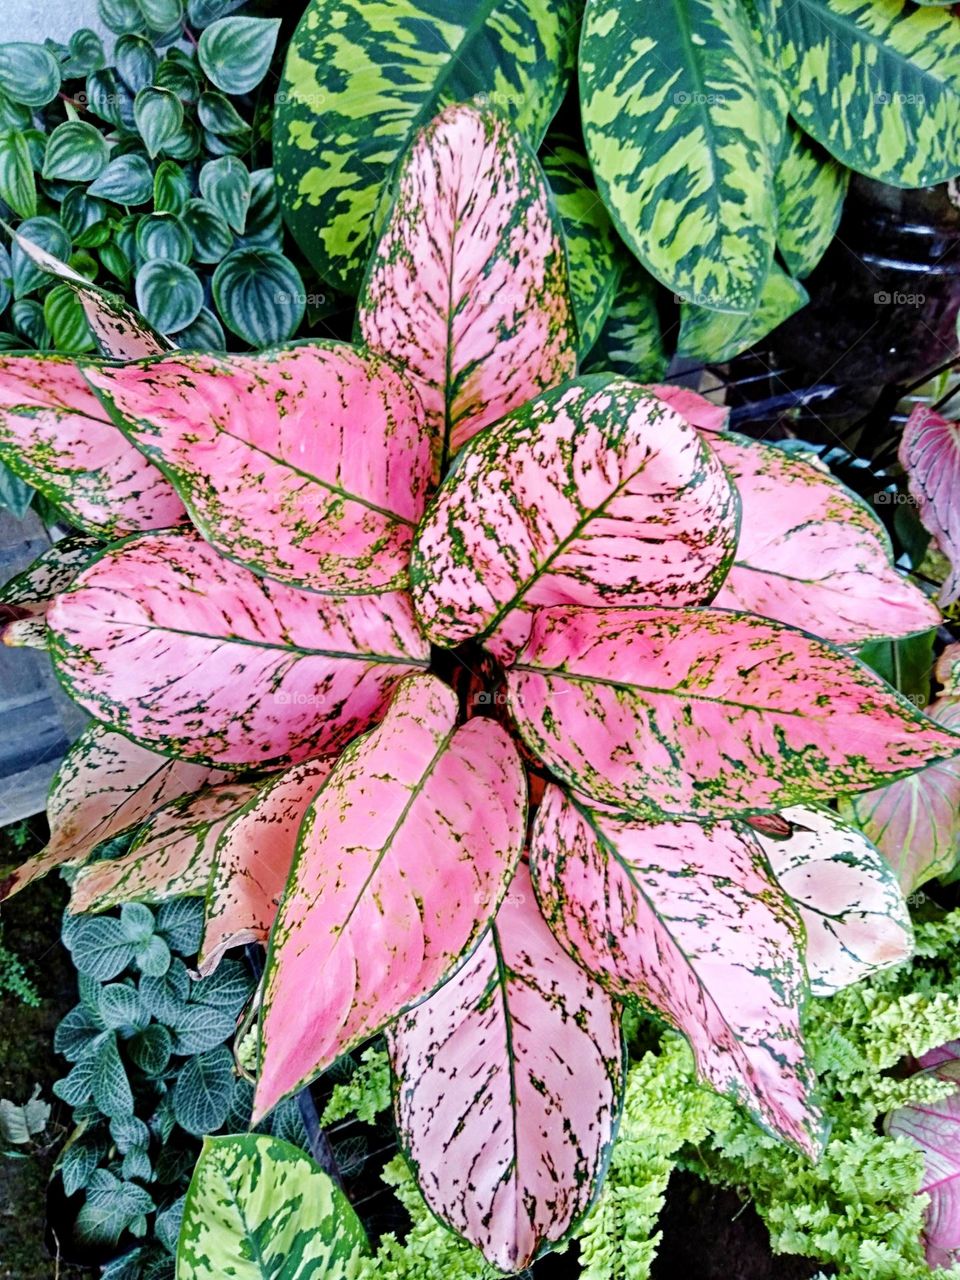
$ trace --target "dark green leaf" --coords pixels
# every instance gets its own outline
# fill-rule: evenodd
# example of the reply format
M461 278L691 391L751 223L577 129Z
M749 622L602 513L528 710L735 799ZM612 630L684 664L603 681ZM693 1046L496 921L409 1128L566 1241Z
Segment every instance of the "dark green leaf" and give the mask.
M172 1028L174 1035L174 1053L185 1055L201 1053L220 1045L233 1036L236 1029L236 1017L229 1010L202 1004L190 1004L181 1010Z
M269 68L279 33L280 20L245 17L226 17L214 22L204 30L200 38L198 54L201 67L215 86L227 93L238 95L249 93L262 81Z
M144 1029L149 1021L149 1013L143 1006L136 988L122 983L113 983L103 986L100 997L99 1011L102 1022L109 1029L132 1032Z
M124 1155L121 1167L122 1176L125 1180L138 1179L147 1182L152 1176L152 1167L148 1152L143 1147L134 1147Z
M60 219L65 229L74 242L78 242L90 228L102 224L108 213L108 207L105 202L90 194L79 186L73 188L64 199L60 212Z
M184 121L183 103L168 89L149 87L139 91L134 101L134 115L138 129L150 156L155 157L181 132Z
M7 510L18 519L23 518L30 506L34 493L32 488L13 474L5 464L0 463L0 509Z
M115 62L116 70L132 93L136 93L152 84L159 64L158 57L152 44L145 38L135 35L125 35L118 40L115 50Z
M112 159L107 167L88 189L88 194L111 200L120 205L140 205L149 202L154 190L154 176L145 158L136 154L125 154Z
M144 19L136 0L97 0L98 12L102 22L111 31L118 35L143 32L145 28Z
M191 198L191 191L189 182L181 167L172 160L164 160L158 165L154 178L154 206L157 213L172 213L179 214L183 212Z
M149 27L156 33L163 34L170 32L181 23L184 12L184 0L137 0L142 13Z
M227 958L223 960L211 975L192 984L190 991L190 999L192 1003L204 1004L223 1010L235 1018L248 1000L255 984L248 966L241 961Z
M61 75L58 61L50 51L41 45L24 42L0 44L0 89L16 101L30 107L41 107L52 101L60 90Z
M133 1036L126 1043L125 1048L130 1061L147 1076L156 1077L164 1072L169 1062L172 1052L172 1039L166 1027L159 1024L153 1024L142 1031Z
M5 130L0 134L0 197L19 217L29 219L36 215L37 205L36 182L29 148L25 135L21 131Z
M204 164L199 176L199 185L202 196L222 214L229 226L239 233L244 231L252 193L251 175L241 161L230 155Z
M241 7L245 0L188 0L187 13L190 25L197 29L202 29L218 19Z
M185 351L226 351L226 341L223 329L218 318L204 306L195 321L177 334L177 347Z
M45 322L56 350L66 353L80 353L93 350L95 343L81 305L74 291L69 285L60 283L51 288L44 301L43 310Z
M201 146L201 134L191 120L185 120L183 127L177 135L167 143L164 149L167 155L181 162L193 160L200 154Z
M77 1061L95 1038L104 1030L103 1019L94 1015L82 1005L78 1005L67 1013L57 1026L54 1036L54 1051L71 1062Z
M107 1170L98 1169L93 1174L86 1188L86 1199L76 1219L75 1229L78 1240L100 1244L115 1244L125 1230L135 1224L136 1220L153 1209L153 1202L148 1192L135 1183L121 1180Z
M46 326L43 309L39 303L32 299L21 299L14 303L11 312L11 319L18 334L24 339L26 344L42 351L49 350L52 344L52 339Z
M136 949L128 938L119 920L112 917L78 916L65 928L64 943L70 951L75 967L84 974L105 981L114 978L132 963Z
M157 911L156 922L157 932L163 936L172 950L183 955L194 956L198 951L204 928L204 903L202 899L194 898L175 898L162 903Z
M134 98L111 67L96 71L87 77L86 88L87 109L98 117L118 127L131 128L135 127Z
M232 1055L226 1047L221 1045L211 1051L188 1060L178 1078L173 1093L173 1105L178 1124L189 1133L199 1137L216 1131L222 1126L229 1112L235 1086Z
M106 1144L101 1138L85 1135L80 1135L74 1139L62 1154L58 1167L63 1183L65 1192L68 1197L87 1185L101 1159L106 1153Z
M104 1035L92 1059L92 1071L90 1079L93 1100L104 1115L111 1117L132 1113L134 1104L132 1091L119 1053L115 1034L109 1033Z
M61 224L52 218L41 216L24 221L18 228L18 234L63 262L70 256L71 244L69 236ZM15 241L11 257L15 298L21 298L41 287L50 286L50 276L33 263L20 246Z
M191 236L185 225L177 215L167 213L150 215L143 218L137 228L137 249L142 260L149 261L156 259L163 259L185 263L189 262L193 253L193 244Z
M218 135L240 135L249 132L250 126L240 115L230 101L220 93L212 91L201 93L198 104L198 112L200 123L206 129Z
M135 961L140 970L145 976L156 977L162 977L170 967L171 959L171 954L167 943L158 936L154 936L138 948Z
M146 942L153 935L155 927L155 917L149 908L141 903L132 902L122 905L120 918L125 937L132 943L141 944Z
M216 270L213 279L213 294L219 313L230 330L255 347L268 347L290 339L299 327L305 311L304 285L295 267L284 255L272 250L236 250L227 256Z
M220 262L233 247L234 235L219 211L202 199L195 199L188 202L182 213L183 222L192 237L195 260L205 264L215 264Z
M62 68L64 77L68 79L81 78L105 66L105 57L103 45L99 35L90 28L81 28L72 35L69 42L69 55Z
M138 308L161 333L175 333L191 324L197 317L203 304L203 287L195 273L184 264L165 260L147 262L137 273L135 289Z
M110 1133L114 1143L122 1155L135 1148L146 1148L150 1141L150 1131L146 1124L132 1113L118 1115L112 1118L109 1125Z
M165 975L160 978L143 977L139 985L140 994L146 1008L159 1021L169 1026L179 1017L181 1009L188 1001L191 983L186 967L180 959L174 959Z
M859 650L858 657L901 693L922 709L929 705L934 664L933 647L937 631L931 631L899 640L879 640L866 645Z

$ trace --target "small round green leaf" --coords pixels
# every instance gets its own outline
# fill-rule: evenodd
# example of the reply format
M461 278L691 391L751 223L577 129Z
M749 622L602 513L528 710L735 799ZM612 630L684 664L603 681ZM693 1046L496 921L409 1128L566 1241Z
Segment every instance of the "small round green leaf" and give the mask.
M120 917L122 927L125 935L129 941L139 945L149 940L153 935L155 927L155 917L149 908L141 903L131 902L123 905Z
M148 1076L157 1077L167 1068L172 1052L172 1039L166 1027L156 1023L151 1025L131 1038L126 1044L126 1050L131 1062Z
M125 35L117 41L114 55L116 70L129 89L135 94L153 83L159 63L155 49L148 39L135 35Z
M19 235L45 250L54 257L64 262L71 252L71 243L68 233L55 219L41 216L24 221L18 229ZM12 266L15 298L23 298L37 288L50 285L50 276L32 262L15 242L12 252Z
M136 0L97 0L98 13L103 24L111 31L118 35L143 32L145 28L144 19Z
M232 1056L229 1049L222 1045L186 1062L177 1080L173 1093L174 1113L178 1124L189 1133L199 1137L214 1132L222 1126L230 1109L235 1086Z
M201 125L212 133L226 136L246 134L250 127L233 105L223 94L211 90L201 94L198 104L198 114Z
M154 178L154 205L156 212L181 214L191 197L190 184L181 166L170 160L164 160L158 165Z
M255 347L267 347L287 340L293 336L303 318L306 300L303 282L295 267L284 255L272 250L244 250L230 253L216 270L213 279L213 294L219 313L230 330Z
M102 916L78 916L67 918L64 923L63 942L71 953L74 965L81 973L101 981L107 981L115 977L131 964L135 953L135 946L128 938L120 921L114 917Z
M184 0L136 0L146 22L152 31L161 34L165 34L171 31L181 23L184 13Z
M181 162L187 162L193 160L199 155L201 148L201 137L200 132L191 120L185 120L182 129L171 139L167 143L164 148L165 154Z
M109 148L103 135L91 124L80 121L67 121L55 128L49 137L42 172L43 178L75 182L89 182L95 180L107 166L109 159Z
M149 1019L149 1015L143 1007L136 989L132 986L124 983L109 983L102 988L98 1004L99 1015L105 1027L113 1030L128 1029L132 1031L144 1029Z
M160 936L153 936L143 944L139 946L134 960L143 975L153 977L162 977L169 969L171 962L171 954L167 944Z
M188 898L173 898L162 903L157 912L156 923L157 931L165 938L172 950L183 955L194 956L198 952L204 929L204 904L202 899Z
M61 83L60 66L51 51L41 45L24 42L0 44L0 89L17 102L30 107L41 107L52 101L59 91Z
M138 225L136 239L138 251L142 260L164 259L186 263L190 261L193 251L192 237L181 219L176 214L166 213L145 216Z
M177 96L168 89L149 87L138 91L134 103L134 114L137 127L151 157L156 157L182 130L184 119L183 104Z
M81 28L71 36L68 47L69 55L63 65L62 72L66 79L81 78L105 66L105 55L102 40L96 32L89 28Z
M236 95L248 94L261 82L268 70L276 46L280 25L280 19L263 19L243 17L226 17L214 22L204 30L200 38L198 54L201 67L214 85L225 92Z
M194 272L182 263L166 260L158 260L144 264L137 273L135 287L138 308L157 330L165 334L173 334L184 328L195 320L203 304L203 286Z
M215 264L220 262L233 247L234 235L219 211L202 199L189 200L182 214L182 219L193 240L195 258L199 262L206 264Z
M185 351L226 351L226 340L223 328L217 318L211 311L204 307L195 321L177 334L177 347Z
M61 283L50 289L44 301L43 308L45 322L56 350L66 353L80 353L93 350L95 343L81 305L74 291L69 285Z
M134 206L149 203L154 189L154 176L145 158L136 154L126 154L113 158L104 170L88 189L88 194L110 200L121 205Z
M134 98L111 67L96 71L87 77L85 98L88 111L117 127L131 129L135 127Z
M91 228L103 223L108 213L108 206L102 200L88 194L89 190L77 185L69 191L61 206L60 215L64 228L75 243L83 247L82 239ZM108 226L104 239L109 238L110 230Z
M230 227L240 235L244 232L252 195L252 182L250 172L242 162L233 156L225 156L204 165L199 174L199 186L201 195L221 213Z
M20 218L33 218L37 210L36 183L29 146L23 131L5 130L0 135L0 197Z

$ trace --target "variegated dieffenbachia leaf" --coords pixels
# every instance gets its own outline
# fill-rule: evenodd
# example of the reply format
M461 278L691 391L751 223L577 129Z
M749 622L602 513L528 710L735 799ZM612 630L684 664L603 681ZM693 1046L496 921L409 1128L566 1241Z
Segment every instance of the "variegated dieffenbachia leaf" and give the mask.
M787 838L772 838L754 829L778 882L793 902L806 933L805 957L813 995L828 996L886 967L902 962L913 952L913 934L909 910L894 873L879 851L857 830L826 809L795 806L781 812L792 829Z
M642 382L664 376L669 364L660 323L656 300L657 285L636 262L623 267L611 306L597 338L581 366L582 373L609 372Z
M687 302L681 303L681 319L676 355L716 363L731 360L763 339L809 301L809 296L803 286L773 263L766 278L756 308L745 315L710 309Z
M931 721L864 666L815 638L764 618L717 609L656 609L559 606L537 609L528 642L506 674L508 707L527 746L553 773L593 800L621 807L641 817L684 816L699 818L773 810L874 786L960 752L960 738Z
M98 554L103 545L97 538L72 534L51 545L25 569L0 587L0 618L4 612L2 606L9 606L36 617L45 614L53 596L69 587L75 576Z
M207 890L204 932L198 962L203 975L215 970L226 949L267 940L290 874L300 826L308 807L332 769L333 759L308 760L287 770L260 788L255 796L230 819L219 839Z
M113 426L75 364L65 357L0 356L0 459L15 473L59 507L80 529L97 537L116 538L132 532L174 525L184 517L183 505L169 481Z
M711 434L708 442L731 476L744 506L735 560L715 600L715 605L760 614L806 630L839 645L860 645L880 638L908 636L937 626L941 617L935 605L894 566L890 537L865 502L835 479L830 472L798 455L735 435Z
M921 521L950 563L951 570L941 589L940 598L943 604L953 604L960 596L960 500L957 495L960 484L960 424L947 418L921 403L913 409L903 430L898 455L907 477L910 494L916 502Z
M791 115L802 128L844 164L879 181L903 187L921 187L942 182L960 173L960 26L950 11L919 7L905 0L757 0L760 10L775 27L775 57L789 95Z
M754 838L725 821L711 824L678 821L642 824L615 814L593 812L552 784L541 802L531 842L531 863L537 895L549 925L569 954L615 996L637 998L689 1038L702 1080L737 1101L759 1122L814 1157L824 1139L822 1117L810 1098L814 1077L807 1062L800 1027L800 1009L805 990L802 928L784 895L776 887Z
M342 1191L301 1149L275 1137L258 1133L206 1138L186 1196L177 1250L177 1280L263 1280L356 1280L362 1258L369 1252L363 1227Z
M408 597L402 593L339 597L309 593L261 578L223 558L196 535L165 532L148 535L112 547L76 579L70 591L59 596L48 614L52 653L60 676L75 700L101 720L149 746L201 762L227 766L280 764L335 751L369 726L386 705L392 688L404 676L429 664L429 648L417 629Z
M46 806L51 839L41 852L0 879L0 902L30 882L67 863L84 862L99 845L131 830L156 810L177 797L198 791L203 786L224 781L226 773L156 754L98 723L86 728L67 753L52 782Z
M374 12L364 0L311 0L290 43L274 117L273 141L278 192L287 222L304 253L324 278L351 293L359 286L370 249L370 235L389 174L420 126L449 104L478 96L503 110L536 147L562 100L574 60L579 6L572 0L465 0L457 6L439 9L423 0L384 0Z
M761 56L742 5L735 0L679 0L666 12L655 4L624 6L617 0L588 0L579 54L579 76L584 135L598 187L618 229L645 267L672 291L696 306L752 312L772 260L776 222L773 151L765 136L767 121L757 86Z
M414 603L427 635L435 642L452 644L505 627L504 644L515 647L527 638L531 607L558 604L697 604L712 598L727 572L736 543L739 509L735 491L700 435L660 399L633 383L596 374L547 392L487 430L468 446L428 510L417 534L411 570Z
M787 146L776 171L775 184L777 203L777 246L792 276L803 278L809 275L819 263L839 227L850 171L836 161L791 121L787 133Z
M516 749L504 729L491 718L475 718L457 728L457 696L434 676L416 676L402 683L381 726L347 748L303 819L290 881L270 939L260 1036L261 1058L254 1113L260 1117L331 1063L437 987L468 952L499 905L520 856L525 832L526 780Z
M197 529L225 555L270 578L309 590L356 593L387 590L405 585L413 531L424 509L431 462L431 445L417 393L392 365L340 343L314 343L253 355L185 354L149 363L84 366L84 374L117 426L176 486Z
M70 910L75 913L101 912L125 902L159 903L174 898L204 895L211 875L217 841L228 821L257 794L257 784L228 782L177 798L153 814L137 834L128 851L121 858L97 861L82 868L72 884Z
M450 458L479 430L575 372L576 326L568 289L565 252L544 174L523 141L498 113L461 104L447 109L420 132L399 173L394 201L370 264L359 301L358 328L369 346L399 361L421 395L433 437L434 478L443 476Z
M442 1220L478 1247L491 1265L512 1274L529 1265L538 1252L562 1239L590 1205L606 1165L620 1113L624 1067L618 1006L559 945L539 912L526 866L520 867L493 924L465 965L433 995L396 1021L386 1032L394 1070L397 1128L428 1205Z

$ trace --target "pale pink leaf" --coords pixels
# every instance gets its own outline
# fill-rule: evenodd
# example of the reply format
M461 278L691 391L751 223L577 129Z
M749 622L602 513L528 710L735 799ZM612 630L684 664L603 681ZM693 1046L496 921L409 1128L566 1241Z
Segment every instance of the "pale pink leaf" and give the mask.
M936 725L860 663L809 636L763 618L712 609L594 609L560 606L537 610L528 643L506 676L508 706L527 746L552 772L594 800L624 807L641 817L668 815L699 817L771 810L872 786L960 751L960 738Z
M203 895L210 879L217 840L230 818L257 793L257 784L226 782L174 800L151 816L137 834L129 850L120 858L89 863L80 870L72 885L70 911L77 913L103 911L129 901L156 903L170 898Z
M171 485L110 421L76 365L63 356L4 356L0 356L0 458L19 476L34 486L66 513L78 527L91 534L113 538L137 531L171 526L184 518L184 506Z
M540 808L531 843L531 862L538 899L552 930L573 957L618 997L636 997L690 1039L700 1076L713 1088L743 1105L759 1122L813 1156L819 1151L823 1135L822 1119L810 1097L814 1077L805 1057L799 1014L805 988L802 928L784 895L772 878L755 839L726 822L707 824L680 821L646 824L587 809L556 786L549 786Z
M941 618L935 605L894 567L889 536L866 504L824 469L795 454L737 436L718 434L709 436L710 445L729 472L739 492L743 508L739 541L733 566L713 604L757 613L811 632L837 644L858 646L871 640L904 637L937 626Z
M907 475L910 494L917 503L921 521L950 563L951 572L940 593L940 602L948 606L960 598L960 423L949 420L925 405L918 404L911 413L904 428L899 449L899 460Z
M40 616L46 613L54 595L68 588L76 576L103 548L98 539L79 535L65 537L49 547L23 571L7 581L0 589L0 617L4 606L10 606L24 613Z
M403 682L382 725L347 749L304 817L291 879L271 937L261 1029L261 1066L254 1111L261 1116L335 1060L440 985L475 942L498 905L520 856L525 830L526 786L522 765L508 734L492 719L476 718L457 729L457 700L452 690L433 676L418 676Z
M70 591L58 597L48 616L55 664L73 697L101 720L151 746L212 764L240 766L299 760L336 751L380 716L397 681L429 662L429 648L417 631L408 597L401 593L340 597L313 594L264 579L222 557L195 534L148 534L109 550L77 578Z
M291 870L300 825L306 810L332 769L333 759L310 760L292 767L263 786L246 806L233 816L221 834L207 891L204 935L197 963L202 974L212 973L227 949L254 942L267 941Z
M542 1249L561 1240L589 1206L605 1168L619 1114L624 1076L618 1007L560 947L538 911L527 868L521 864L495 921L465 965L441 988L387 1030L396 1081L397 1128L427 1203L442 1220L477 1247L491 1265L511 1274L527 1266Z
M125 366L85 365L84 373L118 427L174 482L198 530L225 555L271 578L317 592L370 592L406 585L413 531L423 511L430 472L430 441L418 395L402 375L384 359L366 356L343 343L312 343L254 355L189 354Z
M727 405L715 403L702 394L685 387L663 384L646 384L646 389L672 408L687 422L698 429L712 433L725 431L729 420L731 410Z
M696 431L655 397L625 379L595 374L546 393L484 432L466 449L429 509L417 535L412 570L414 603L428 635L437 643L454 644L497 628L514 611L555 604L696 604L711 598L726 575L736 543L739 505L725 472Z
M960 759L950 757L909 776L849 798L843 802L842 812L859 827L886 858L896 873L902 891L908 895L928 880L953 870L960 855ZM960 733L960 699L940 698L927 710L932 719L949 730Z
M373 255L359 302L358 328L370 346L398 360L420 390L433 436L435 479L445 473L447 460L483 427L575 373L576 330L568 288L565 252L545 180L538 164L505 118L469 104L449 106L419 133L400 172L395 199Z
M913 932L908 908L895 876L885 859L860 831L847 825L833 811L794 805L781 815L794 826L788 840L765 838L761 832L756 832L777 880L793 902L806 931L806 961L813 995L828 996L886 967L907 959L913 950Z

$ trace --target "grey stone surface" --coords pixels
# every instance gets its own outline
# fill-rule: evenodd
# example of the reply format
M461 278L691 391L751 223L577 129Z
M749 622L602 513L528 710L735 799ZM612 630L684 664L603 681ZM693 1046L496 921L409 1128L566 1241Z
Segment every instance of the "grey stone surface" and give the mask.
M98 19L96 0L0 0L0 38L3 42L16 41L34 41L40 43L47 37L66 43L72 33L82 27L91 27L112 43L113 38Z

